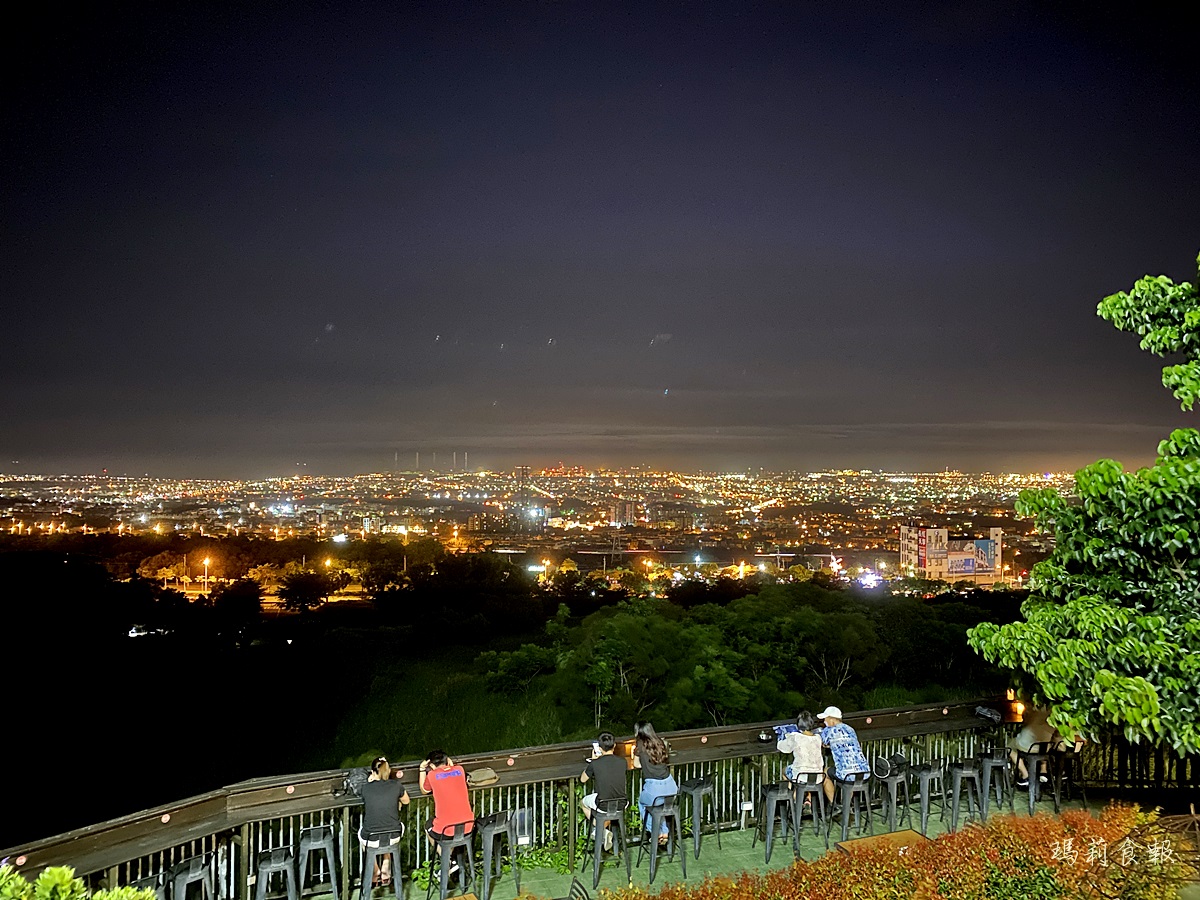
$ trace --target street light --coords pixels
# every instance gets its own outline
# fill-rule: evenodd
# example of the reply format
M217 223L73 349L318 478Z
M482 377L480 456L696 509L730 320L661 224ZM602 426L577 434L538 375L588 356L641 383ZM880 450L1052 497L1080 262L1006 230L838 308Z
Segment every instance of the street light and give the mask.
M209 572L210 558L206 556L203 561L205 569L204 572L204 590L206 594L208 593L209 581Z

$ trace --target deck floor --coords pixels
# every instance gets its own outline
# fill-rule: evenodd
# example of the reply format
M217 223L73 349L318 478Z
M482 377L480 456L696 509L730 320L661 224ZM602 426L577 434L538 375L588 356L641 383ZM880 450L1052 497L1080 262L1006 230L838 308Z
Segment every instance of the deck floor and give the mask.
M685 837L687 856L687 877L683 876L678 856L673 861L661 854L653 888L680 883L696 884L709 875L727 875L789 867L794 859L790 834L785 840L777 831L770 862L765 862L765 849L760 838L755 844L753 827L722 831L720 850L714 834L703 835L700 859L693 857L691 837ZM547 868L522 869L520 895L544 898L566 898L573 876ZM615 889L626 885L624 861L606 853L598 889ZM815 859L826 852L824 838L814 835L810 820L806 820L800 843L800 857L807 860ZM489 900L513 900L518 897L512 872L508 871L493 882ZM597 894L592 888L592 859L589 855L586 863L577 857L575 874L591 896ZM949 829L949 821L942 823L936 803L928 825L928 837L933 838ZM632 867L632 881L635 886L647 886L649 859L643 859L640 866ZM404 900L423 900L424 892L406 880L404 887ZM1017 815L1028 815L1027 794L1019 792L1016 799ZM835 845L840 836L840 818L830 837L829 852L836 852ZM392 896L391 889L375 888L373 900L386 900ZM1053 801L1047 800L1038 803L1038 812L1054 813ZM886 821L881 821L876 810L875 835L887 832ZM467 893L482 897L481 884L467 884ZM914 802L912 827L919 830L919 811ZM450 896L463 896L459 886L452 880ZM637 864L637 849L634 845L630 864ZM852 824L849 838L859 837ZM1082 803L1075 802L1064 806L1080 808ZM897 829L910 827L907 821Z

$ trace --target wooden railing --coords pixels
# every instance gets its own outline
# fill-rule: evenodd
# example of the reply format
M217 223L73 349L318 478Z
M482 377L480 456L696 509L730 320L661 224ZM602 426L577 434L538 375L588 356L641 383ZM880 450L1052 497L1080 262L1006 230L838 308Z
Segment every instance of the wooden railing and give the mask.
M361 801L344 793L345 769L248 780L191 798L1 851L0 856L28 877L51 865L70 865L95 888L165 878L174 867L201 856L215 876L221 898L251 899L259 855L276 847L296 847L300 830L311 825L332 825L338 837L340 863L337 875L345 897L360 875L359 847L355 835L361 819ZM530 809L535 844L569 848L572 864L581 832L579 777L591 745L571 743L455 757L467 771L487 766L499 773L499 783L472 791L472 802L479 817L500 809ZM1010 703L997 698L850 713L845 720L858 732L868 758L900 752L914 762L970 754L1005 741L1007 728L974 714L977 705L999 710L1007 723L1014 721ZM744 815L743 802L757 796L759 785L780 779L785 759L775 751L774 722L673 732L667 736L678 781L706 773L715 776L717 820L728 826ZM408 830L403 849L406 870L426 864L427 842L417 839L432 813L431 803L417 789L417 761L394 764L414 801L407 811ZM324 863L318 858L317 878L330 879Z

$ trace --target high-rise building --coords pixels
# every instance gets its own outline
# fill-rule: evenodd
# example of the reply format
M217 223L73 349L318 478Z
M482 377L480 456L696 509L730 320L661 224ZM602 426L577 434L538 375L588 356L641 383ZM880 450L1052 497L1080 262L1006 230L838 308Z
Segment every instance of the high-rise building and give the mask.
M609 506L609 519L610 523L623 526L635 525L637 522L637 505L634 501L619 499Z

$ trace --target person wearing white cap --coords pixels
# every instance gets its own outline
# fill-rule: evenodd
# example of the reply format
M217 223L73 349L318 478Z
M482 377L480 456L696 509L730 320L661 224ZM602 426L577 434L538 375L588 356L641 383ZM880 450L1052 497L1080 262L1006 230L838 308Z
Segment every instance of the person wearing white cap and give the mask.
M869 766L854 729L842 722L842 712L838 707L829 706L819 714L819 718L823 719L826 727L819 729L818 733L823 744L830 748L834 761L832 778L827 778L823 784L827 799L832 802L834 798L835 788L834 780L845 781L851 776L860 773L865 773L865 777L869 778Z

